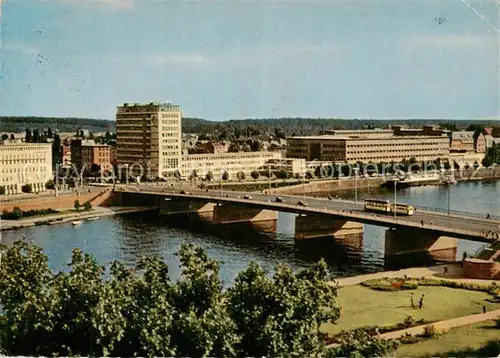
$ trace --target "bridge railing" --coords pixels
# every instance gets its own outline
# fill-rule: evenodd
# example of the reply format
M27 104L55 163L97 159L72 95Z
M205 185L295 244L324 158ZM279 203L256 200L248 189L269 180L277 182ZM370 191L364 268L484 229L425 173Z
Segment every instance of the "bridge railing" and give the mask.
M478 218L487 220L487 214L483 213L477 213L465 211L451 210L450 209L449 214L455 216L460 216L465 217ZM419 206L417 206L417 210L420 209L428 212L432 212L441 213L447 215L448 215L448 211L447 209L431 207ZM493 221L497 220L500 221L500 216L498 215L494 215L490 214L489 220L493 220Z

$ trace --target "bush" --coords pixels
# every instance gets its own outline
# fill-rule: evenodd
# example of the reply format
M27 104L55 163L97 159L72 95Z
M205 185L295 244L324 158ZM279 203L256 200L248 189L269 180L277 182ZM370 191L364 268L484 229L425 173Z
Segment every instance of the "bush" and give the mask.
M4 210L1 216L2 219L11 220L18 220L22 218L37 216L47 215L51 214L58 213L58 211L53 209L48 209L32 210L24 211L22 210L18 207L13 207L15 208L11 211Z
M437 336L438 335L438 331L434 325L428 325L424 327L424 331L423 336L427 338L432 338Z
M255 180L257 180L258 179L260 175L258 171L255 170L251 172L251 177Z
M30 184L26 184L22 186L21 189L23 193L31 193L32 191L32 185Z
M81 206L79 201L77 198L74 202L74 209L77 211L79 211Z
M90 201L86 201L83 206L84 208L84 210L88 211L92 209L92 206Z
M414 280L407 280L400 278L384 278L378 279L368 280L361 283L362 286L368 287L374 290L383 291L392 291L409 290L413 290L418 288L418 283Z
M53 180L51 179L50 181L49 179L45 185L45 188L49 190L55 189L55 185Z

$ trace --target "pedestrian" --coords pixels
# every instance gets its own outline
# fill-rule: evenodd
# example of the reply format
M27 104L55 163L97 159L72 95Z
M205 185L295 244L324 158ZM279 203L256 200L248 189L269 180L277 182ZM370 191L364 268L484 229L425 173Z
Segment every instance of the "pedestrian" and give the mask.
M425 221L421 220L421 226L424 226L424 222Z
M488 213L486 217L486 219L490 219L491 217L489 213Z
M486 313L486 308L483 304L483 313Z
M414 294L415 293L411 292L411 298L410 296L411 303L411 307L414 308L415 308L414 299Z
M448 273L448 269L446 265L444 268L444 274L446 275Z
M419 309L422 309L423 308L423 304L424 296L425 296L423 293L419 301Z
M433 220L431 220L430 223L431 227L433 224Z

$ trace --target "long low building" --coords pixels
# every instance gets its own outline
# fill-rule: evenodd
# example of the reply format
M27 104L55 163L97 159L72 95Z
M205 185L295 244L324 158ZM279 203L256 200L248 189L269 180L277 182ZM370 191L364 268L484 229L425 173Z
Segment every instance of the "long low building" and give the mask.
M302 158L308 161L316 160L353 163L360 162L364 163L396 162L406 159L414 158L419 161L432 160L439 158L448 158L450 153L449 146L450 141L446 135L414 136L364 136L358 136L325 135L315 136L291 137L287 138L288 144L287 157L294 158Z
M185 178L193 176L200 177L204 177L210 172L214 178L221 178L224 172L228 173L230 178L235 178L240 171L248 177L253 170L260 171L270 159L281 159L281 152L235 152L237 153L199 154L190 154L182 156L181 167L181 176Z
M40 192L46 190L46 182L52 178L52 145L47 143L26 143L21 140L5 140L0 143L0 186L3 192L8 195L21 193L24 185L30 185L33 192Z

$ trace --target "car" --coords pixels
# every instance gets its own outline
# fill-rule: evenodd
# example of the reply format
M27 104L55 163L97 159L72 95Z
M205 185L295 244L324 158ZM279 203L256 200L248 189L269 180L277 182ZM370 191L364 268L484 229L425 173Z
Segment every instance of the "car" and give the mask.
M284 200L280 197L276 197L275 202L280 203L284 202L282 201Z
M297 204L298 206L302 206L306 207L307 205L308 204L302 201L298 201Z
M250 200L253 198L249 195L244 195L244 197L242 198Z

